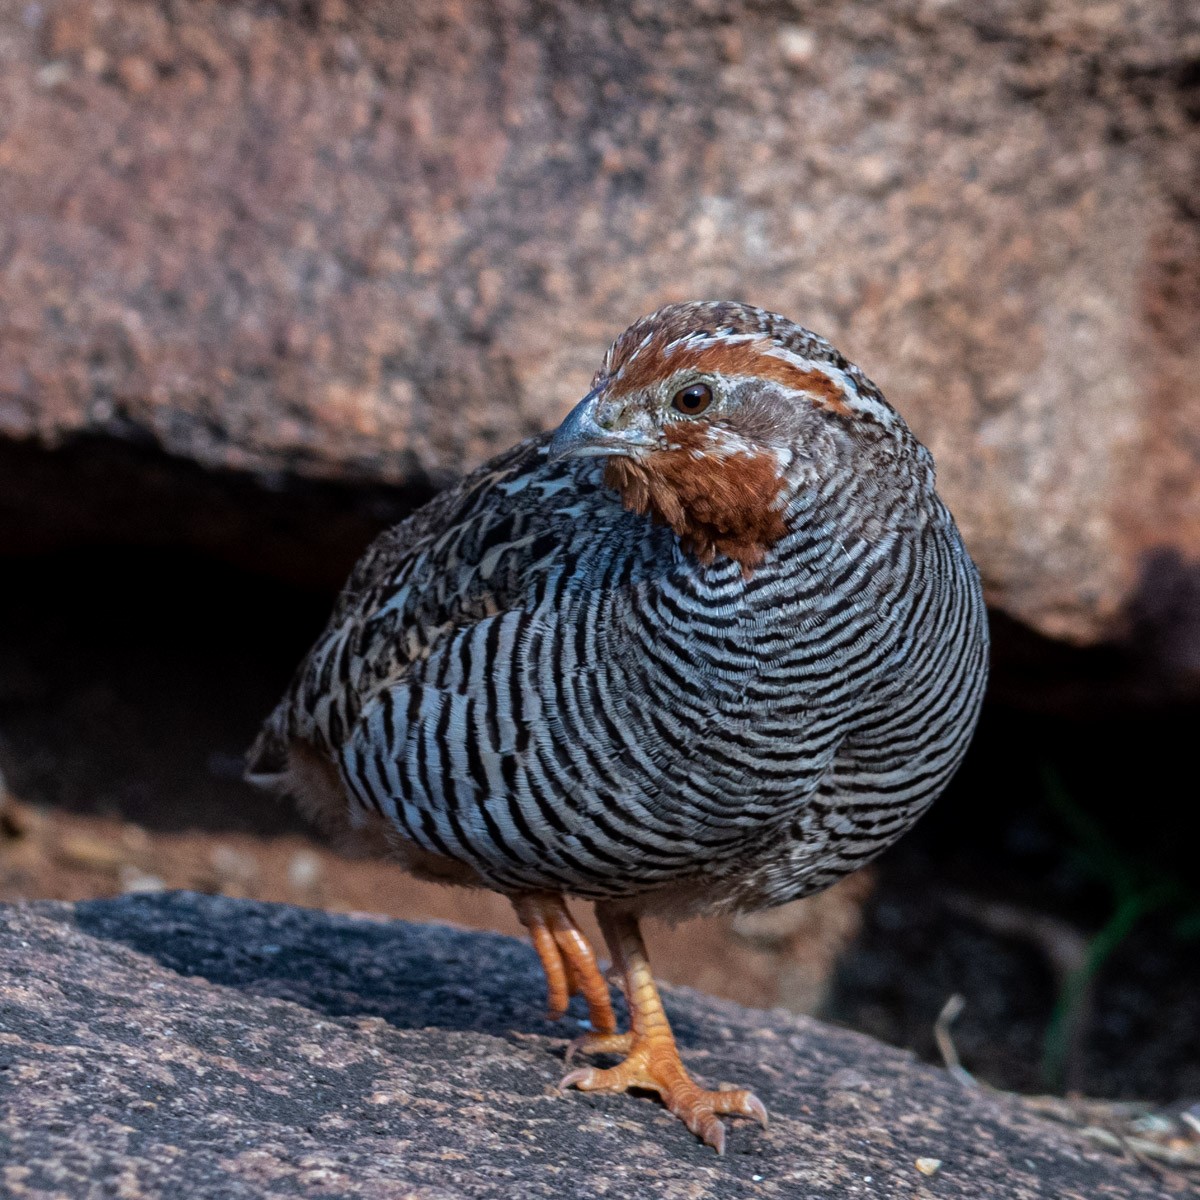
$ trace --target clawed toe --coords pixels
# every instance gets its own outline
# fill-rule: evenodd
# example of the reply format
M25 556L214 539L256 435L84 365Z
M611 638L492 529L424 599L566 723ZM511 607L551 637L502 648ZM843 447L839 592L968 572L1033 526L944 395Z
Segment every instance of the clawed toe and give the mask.
M529 931L533 945L542 963L547 978L549 1019L557 1020L565 1015L570 997L578 993L585 998L593 1028L602 1033L610 1033L617 1029L606 978L600 970L590 945L572 918L561 896L534 893L513 898L513 905L520 920Z
M734 1115L741 1115L755 1119L764 1130L768 1127L769 1120L767 1109L754 1093L744 1089L716 1092L715 1095L730 1098L721 1103L728 1106L717 1107L717 1111Z
M564 1060L568 1066L577 1054L593 1055L604 1054L626 1056L631 1052L634 1036L630 1033L611 1033L589 1032L574 1039L569 1043Z
M725 1127L718 1115L753 1117L765 1129L768 1123L767 1111L761 1101L752 1093L746 1090L713 1091L700 1088L689 1081L690 1086L676 1090L663 1098L666 1106L706 1143L714 1147L718 1154L723 1154L725 1145Z
M638 1088L657 1093L670 1111L684 1122L691 1131L720 1154L724 1153L725 1129L719 1115L753 1117L765 1129L769 1118L764 1105L753 1093L743 1089L714 1091L700 1088L688 1074L676 1054L644 1046L636 1048L621 1064L605 1069L586 1067L569 1072L559 1084L562 1089L574 1087L582 1091L616 1093Z

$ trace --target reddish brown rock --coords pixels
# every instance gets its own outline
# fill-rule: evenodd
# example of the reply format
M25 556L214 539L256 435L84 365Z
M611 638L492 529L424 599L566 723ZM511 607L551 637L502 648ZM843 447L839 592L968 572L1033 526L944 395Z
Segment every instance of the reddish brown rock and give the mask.
M281 3L254 5L118 0L32 0L0 9L0 432L57 446L81 431L140 439L212 468L425 487L558 417L581 391L609 338L635 316L670 298L729 295L779 308L828 335L882 384L938 455L943 484L1000 609L1050 637L1086 643L1149 631L1139 644L1179 677L1200 681L1200 236L1199 9L1186 3L968 3L640 5L610 10L579 2Z

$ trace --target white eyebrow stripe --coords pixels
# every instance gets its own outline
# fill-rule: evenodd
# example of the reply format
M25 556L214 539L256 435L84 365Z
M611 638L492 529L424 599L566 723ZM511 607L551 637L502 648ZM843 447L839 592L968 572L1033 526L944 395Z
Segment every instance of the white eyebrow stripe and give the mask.
M827 363L805 358L781 346L776 345L766 352L770 355L808 372L819 373L839 387L843 396L852 409L870 414L885 423L894 421L894 412L885 404L881 404L870 395L860 389L855 381L847 372Z
M807 358L776 343L774 343L764 351L765 355L778 359L806 372L819 373L846 389L848 381L844 372L828 363Z
M713 334L694 332L685 335L665 345L662 353L666 358L681 349L704 349L714 346L726 346L749 343L762 340L764 335L760 333L732 334Z

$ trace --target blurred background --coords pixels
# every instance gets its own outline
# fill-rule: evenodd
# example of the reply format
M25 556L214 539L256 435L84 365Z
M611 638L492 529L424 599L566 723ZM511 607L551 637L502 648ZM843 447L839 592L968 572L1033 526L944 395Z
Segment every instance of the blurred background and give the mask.
M241 755L325 618L334 592L371 536L489 455L558 420L582 393L608 342L634 318L672 299L733 297L780 310L827 336L877 381L938 458L940 486L985 577L996 643L993 688L971 758L929 818L878 864L817 899L757 916L654 931L660 975L756 1005L817 1012L1007 1088L1188 1104L1200 1098L1200 8L1188 0L920 0L601 4L577 0L8 0L0 6L0 764L0 899L73 898L173 887L518 930L503 901L417 885L386 865L335 857L286 809L240 783Z

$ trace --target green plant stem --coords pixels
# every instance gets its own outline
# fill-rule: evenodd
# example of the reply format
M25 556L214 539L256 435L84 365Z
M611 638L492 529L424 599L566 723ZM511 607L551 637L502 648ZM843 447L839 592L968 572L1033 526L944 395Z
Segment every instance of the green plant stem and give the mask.
M1120 897L1111 918L1089 941L1084 963L1069 976L1058 997L1045 1034L1043 1048L1042 1075L1048 1089L1062 1089L1067 1062L1079 1032L1079 1023L1086 1009L1086 998L1093 982L1105 962L1129 935L1137 923L1150 912L1170 902L1176 896L1176 888L1170 883Z

